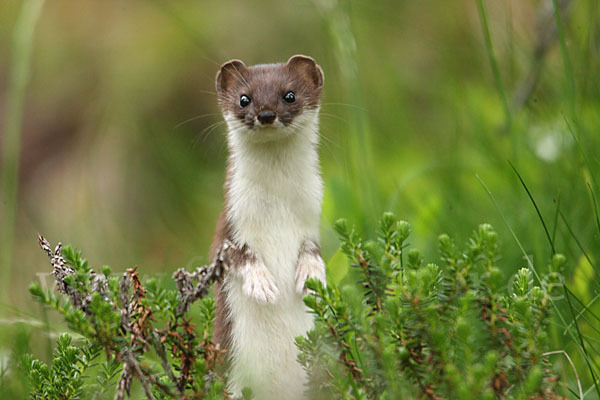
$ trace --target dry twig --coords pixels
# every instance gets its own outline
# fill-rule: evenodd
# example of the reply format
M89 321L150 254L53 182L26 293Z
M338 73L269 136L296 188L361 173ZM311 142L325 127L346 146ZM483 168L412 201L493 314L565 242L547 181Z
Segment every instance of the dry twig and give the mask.
M234 244L226 240L220 248L214 261L209 265L197 268L195 272L191 272L185 271L182 267L173 274L173 278L176 282L180 298L180 303L177 308L177 314L181 315L189 311L191 304L198 299L205 296L213 282L220 281L229 267L230 259L229 255L235 248Z
M69 296L74 306L80 309L89 315L89 311L88 306L91 301L91 294L85 295L82 291L78 290L65 282L66 278L71 275L75 275L76 271L68 265L62 255L62 245L59 241L53 252L49 242L42 236L38 234L38 241L41 248L48 256L53 269L53 274L55 278L59 292ZM97 292L103 295L106 289L107 279L104 275L95 273L94 271L90 271L91 281L91 292Z

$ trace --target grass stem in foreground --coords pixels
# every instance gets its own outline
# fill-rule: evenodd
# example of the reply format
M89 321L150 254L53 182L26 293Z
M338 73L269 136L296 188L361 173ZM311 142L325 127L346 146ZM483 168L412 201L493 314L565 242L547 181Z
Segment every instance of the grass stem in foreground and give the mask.
M20 154L21 134L26 87L30 77L30 62L34 31L36 23L41 13L44 0L25 0L14 29L11 70L9 76L4 119L2 147L2 163L1 167L2 175L2 229L0 237L0 281L3 285L2 290L3 296L8 296L9 283L12 266L12 259L16 213L18 186L18 175Z

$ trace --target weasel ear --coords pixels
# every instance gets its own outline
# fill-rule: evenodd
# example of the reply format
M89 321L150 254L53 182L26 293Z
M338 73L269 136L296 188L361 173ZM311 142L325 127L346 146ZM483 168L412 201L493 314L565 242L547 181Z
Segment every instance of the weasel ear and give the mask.
M227 91L231 86L237 82L245 82L247 77L247 68L245 64L240 60L235 59L227 62L222 65L216 77L216 89L219 94Z
M313 58L307 56L301 55L294 55L287 61L287 65L290 70L306 79L315 85L315 89L322 89L324 81L324 76L321 67L317 65Z

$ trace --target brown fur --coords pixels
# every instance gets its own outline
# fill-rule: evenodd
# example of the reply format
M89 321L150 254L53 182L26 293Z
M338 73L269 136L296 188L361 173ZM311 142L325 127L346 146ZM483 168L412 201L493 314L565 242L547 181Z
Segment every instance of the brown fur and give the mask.
M216 86L219 103L223 111L232 113L249 128L254 128L255 118L259 112L270 111L275 113L283 125L288 126L302 110L315 108L319 106L321 92L323 85L323 73L321 69L312 58L304 56L294 56L289 59L287 63L273 64L265 64L248 67L240 60L233 60L223 64L216 78ZM293 91L297 100L293 103L287 103L282 99L288 91ZM246 95L251 99L251 103L246 107L241 107L239 102L241 95Z
M222 349L227 349L230 345L231 322L228 317L230 313L226 300L226 294L222 287L222 283L215 283L216 315L213 336L213 340L220 345ZM210 255L212 261L215 258L219 249L224 241L230 237L229 232L229 228L226 220L225 211L223 211L219 217L217 224L216 232L211 246Z
M306 255L312 255L317 257L321 257L321 250L319 244L316 243L312 241L306 241L301 247L299 253L299 258Z

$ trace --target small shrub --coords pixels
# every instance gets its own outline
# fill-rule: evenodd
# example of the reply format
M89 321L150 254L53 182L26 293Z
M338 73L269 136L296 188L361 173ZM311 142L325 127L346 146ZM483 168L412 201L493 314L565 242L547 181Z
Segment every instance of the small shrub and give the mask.
M120 277L111 274L110 268L104 267L101 274L95 273L78 251L70 247L62 248L60 243L53 252L48 242L40 236L40 244L50 258L58 288L62 296L46 293L36 284L30 285L30 292L40 301L62 314L72 330L86 338L80 349L67 345L71 342L68 336L61 337L52 368L28 356L24 361L34 389L31 398L36 399L81 399L84 392L104 393L115 392L114 399L122 399L128 394L133 380L139 381L147 399L195 398L216 399L227 398L224 378L217 370L224 352L211 341L215 307L214 299L206 296L211 282L222 276L226 263L226 249L219 253L219 257L211 265L202 267L191 273L180 269L173 276L177 286L177 290L166 290L153 278L143 285L135 269L129 269ZM96 388L84 373L89 366L89 361L97 357L103 352L105 360L97 372ZM200 298L198 315L193 323L189 311L192 303ZM74 390L64 391L64 382L69 382ZM84 383L90 386L88 391L80 390Z
M557 377L544 357L547 341L546 327L548 323L550 302L548 294L541 288L532 284L532 273L527 269L520 269L508 294L498 266L498 237L490 225L480 225L463 250L459 250L448 235L439 236L440 260L437 264L424 262L418 250L406 248L411 227L405 221L397 221L392 214L386 213L380 223L376 241L365 241L342 220L335 227L342 241L342 249L351 261L351 276L359 285L323 287L318 281L308 282L315 295L305 297L305 302L316 316L316 327L307 336L298 338L297 343L302 351L299 359L311 377L310 399L387 399L410 398L437 399L556 399Z
M531 272L523 268L517 273L509 294L498 266L498 238L490 225L481 225L461 252L447 234L439 237L441 257L438 264L426 263L418 251L407 247L410 226L387 212L381 221L376 241L365 241L342 220L336 224L343 251L351 261L351 269L340 285L329 284L325 289L317 280L307 282L313 293L305 297L305 303L315 315L315 328L304 337L298 337L299 361L305 368L310 378L307 395L311 399L386 399L409 398L438 399L556 399L557 377L544 357L547 341L546 327L549 316L549 296L542 288L533 285ZM79 252L69 247L52 250L46 240L40 237L40 244L50 258L60 296L45 292L35 283L29 289L37 299L62 314L72 330L85 338L79 346L73 346L69 334L59 338L51 367L27 355L23 364L33 386L31 399L59 399L102 398L114 393L114 399L123 399L129 392L133 380L139 381L147 399L227 399L224 351L211 341L215 307L214 300L207 295L210 284L224 275L229 265L228 252L234 245L227 242L213 263L190 273L179 269L173 276L177 289L165 289L153 278L142 285L136 269L129 269L118 278L106 266L97 274ZM198 309L192 322L190 306L198 300Z

